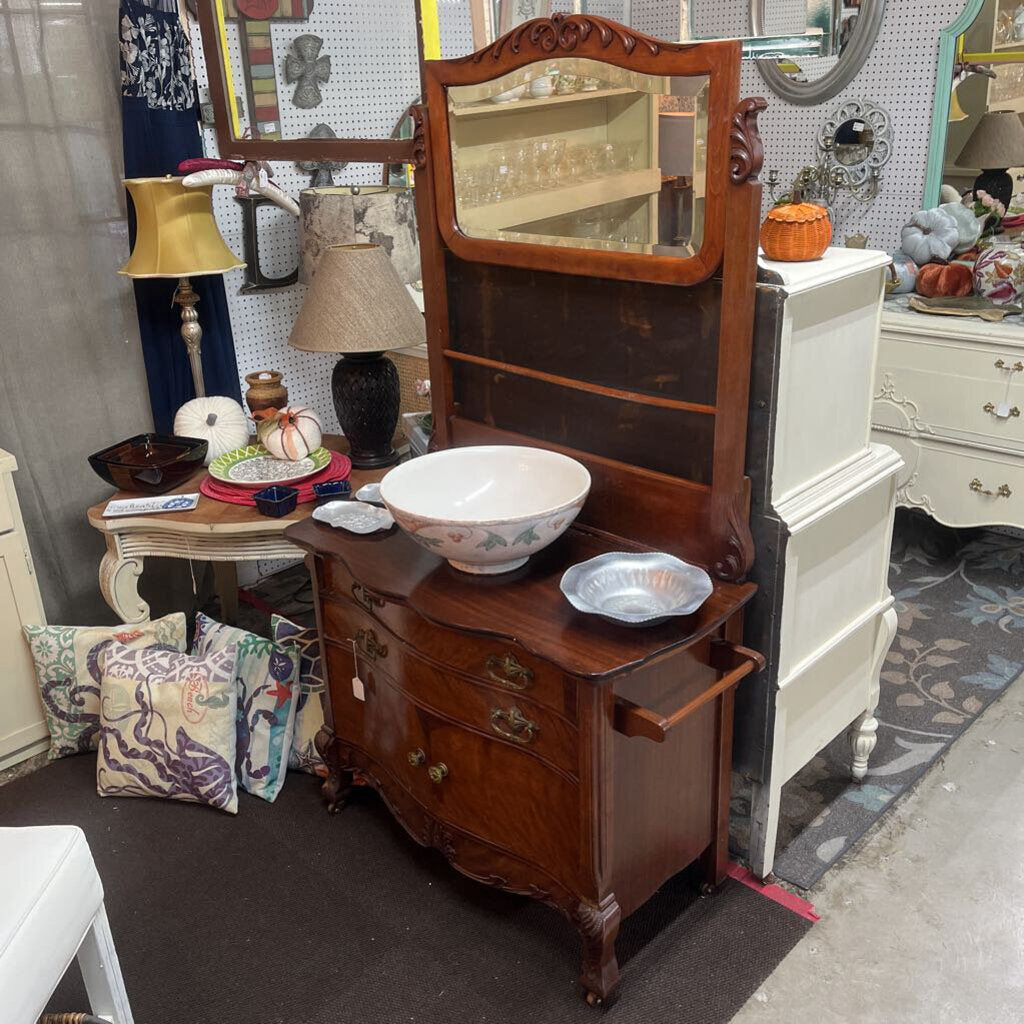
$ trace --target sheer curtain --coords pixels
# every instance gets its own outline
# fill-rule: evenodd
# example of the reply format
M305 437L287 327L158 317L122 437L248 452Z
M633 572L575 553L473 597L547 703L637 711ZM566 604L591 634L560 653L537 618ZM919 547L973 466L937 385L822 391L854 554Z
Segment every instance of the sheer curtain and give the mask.
M121 123L118 73L117 0L0 0L0 445L15 454L19 465L15 480L49 621L69 624L117 621L99 594L97 571L104 549L103 538L86 522L85 510L111 493L86 463L89 454L130 435L153 429L130 282L115 273L129 253L121 170ZM153 615L182 604L186 591L147 569L142 592L153 600Z

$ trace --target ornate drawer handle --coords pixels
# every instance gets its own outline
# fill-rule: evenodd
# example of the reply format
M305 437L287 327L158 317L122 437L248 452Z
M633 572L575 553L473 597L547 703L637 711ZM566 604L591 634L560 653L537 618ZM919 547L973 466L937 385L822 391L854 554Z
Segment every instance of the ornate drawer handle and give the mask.
M526 689L535 676L533 670L521 664L512 653L507 653L503 656L491 655L487 658L485 666L488 675L491 679L508 688L520 691Z
M992 414L996 412L996 404L989 402L983 406L983 411ZM1008 410L1008 415L1012 417L1019 417L1021 414L1019 407L1014 406Z
M372 613L374 606L379 607L384 607L385 601L374 594L358 583L353 583L351 587L351 591L355 601L367 611Z
M449 770L446 764L441 762L428 768L428 775L432 783L439 784L449 775Z
M380 643L373 629L359 629L356 633L355 642L358 648L365 657L372 661L378 658L386 658L388 653L387 645Z
M1006 370L1012 373L1020 372L1024 372L1024 362L1018 360L1011 366L1004 362L1004 361L1001 357L995 361L994 366L998 369Z
M522 745L530 743L538 730L538 726L534 721L527 719L517 707L512 707L507 710L499 708L491 708L491 727L499 735Z
M412 767L423 765L426 761L426 757L425 753L422 749L418 748L415 750L409 751L407 755L407 760Z
M984 488L980 479L974 478L969 485L969 490L983 495L1000 498L1011 498L1012 492L1008 484L1004 483L1000 485L995 491Z

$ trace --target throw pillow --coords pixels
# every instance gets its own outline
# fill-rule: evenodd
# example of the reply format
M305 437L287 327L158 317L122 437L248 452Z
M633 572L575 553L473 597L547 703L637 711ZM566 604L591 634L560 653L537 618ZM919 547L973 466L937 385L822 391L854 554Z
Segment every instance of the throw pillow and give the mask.
M272 802L281 790L286 776L298 701L298 652L292 647L285 647L245 630L221 624L199 612L197 616L193 654L202 656L230 646L236 647L237 657L235 673L238 690L237 731L235 770L239 783L247 792Z
M236 734L237 691L235 680L236 650L231 647L198 657L154 647L134 651L115 641L107 649L103 663L101 690L101 723L97 769L97 790L101 796L150 796L205 804L237 814L237 784L234 769Z
M51 740L48 758L53 759L96 749L100 726L100 685L102 656L111 643L118 642L132 649L157 645L173 651L184 652L186 648L186 621L184 613L175 613L158 619L134 625L122 625L110 627L25 626L24 630L31 652Z
M315 746L315 737L324 723L324 698L325 686L321 660L319 636L315 629L303 627L279 615L272 615L271 630L274 641L299 653L299 694L289 762L289 768L313 774L326 775L326 768Z

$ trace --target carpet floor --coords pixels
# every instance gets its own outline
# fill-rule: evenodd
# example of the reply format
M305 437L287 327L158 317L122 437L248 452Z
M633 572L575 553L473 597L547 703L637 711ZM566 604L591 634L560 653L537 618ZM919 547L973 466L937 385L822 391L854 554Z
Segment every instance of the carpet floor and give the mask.
M851 783L849 772L851 751L845 735L840 735L783 787L775 875L802 888L810 888L906 792L1005 689L1024 672L1024 542L990 530L953 530L919 513L898 510L889 577L900 628L881 672L878 740L863 784ZM741 779L734 782L732 844L743 851L750 802Z
M574 1021L716 1024L727 1022L811 926L808 921L731 879L716 896L700 900L688 875L678 875L622 926L617 947L623 970L621 998L599 1018L580 998L577 984L579 946L574 932L556 911L469 881L451 870L439 855L413 844L370 790L360 792L338 817L325 814L314 779L293 772L274 805L242 794L237 817L189 804L143 799L99 798L95 791L95 758L83 755L58 761L0 788L0 825L74 824L84 828L104 884L107 908L136 1022L145 1024L373 1024L377 1022L563 1024ZM78 968L71 969L48 1007L54 1013L87 1008Z

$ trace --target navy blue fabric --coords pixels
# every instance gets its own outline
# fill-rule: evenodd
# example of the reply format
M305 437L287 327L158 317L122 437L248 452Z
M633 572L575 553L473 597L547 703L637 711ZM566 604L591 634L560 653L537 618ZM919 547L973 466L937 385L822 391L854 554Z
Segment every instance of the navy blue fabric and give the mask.
M171 303L176 281L168 279L149 279L134 281L137 312L155 429L162 433L171 433L175 411L195 394L186 350L180 335L180 307ZM151 86L149 99L136 81L133 91L142 95L122 95L123 137L125 178L174 175L181 160L202 156L198 111L194 101L187 110L152 104L156 97ZM191 279L200 299L197 309L202 330L202 362L206 394L227 396L241 401L238 372L223 279L220 275L208 275ZM125 40L125 17L136 23L140 15L177 22L178 16L135 0L122 0L119 20L121 39ZM132 246L135 240L135 218L130 196L128 200L129 236ZM125 46L122 42L122 91L126 93L124 72ZM188 63L187 43L178 32L186 51L177 59Z

